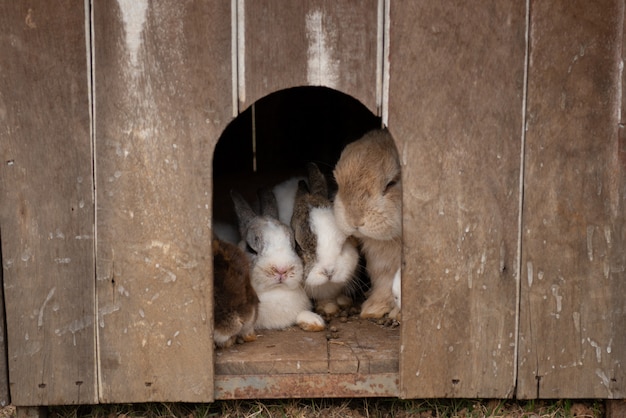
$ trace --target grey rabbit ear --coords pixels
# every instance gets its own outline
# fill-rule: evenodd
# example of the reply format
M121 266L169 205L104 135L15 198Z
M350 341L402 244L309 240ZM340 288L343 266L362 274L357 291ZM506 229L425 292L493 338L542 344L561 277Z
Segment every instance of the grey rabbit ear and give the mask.
M258 194L260 205L261 211L261 215L268 216L278 220L278 207L275 195L270 188L262 188L258 190Z
M234 206L235 212L237 216L239 226L240 236L243 238L245 238L248 229L253 219L257 216L248 203L239 193L232 189L230 193Z
M307 164L308 176L311 194L321 196L328 199L328 187L327 182L325 177L316 164L312 162Z

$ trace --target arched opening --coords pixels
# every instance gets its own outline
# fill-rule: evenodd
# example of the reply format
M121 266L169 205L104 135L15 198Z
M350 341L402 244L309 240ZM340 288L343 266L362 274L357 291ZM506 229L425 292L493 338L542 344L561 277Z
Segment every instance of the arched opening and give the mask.
M250 185L267 186L290 176L303 174L306 163L314 161L325 174L329 174L346 144L355 140L368 131L381 126L381 119L373 114L357 100L346 94L325 87L298 87L277 92L266 96L244 111L225 129L216 146L213 161L214 203L214 217L221 220L232 213L232 205L229 199L222 201L232 187L239 187L246 198L252 190L247 190Z
M300 87L277 92L265 97L243 112L225 129L215 149L213 161L213 220L233 224L237 223L230 194L230 189L235 189L249 202L254 202L258 188L273 186L293 176L306 176L306 163L315 162L334 188L332 172L345 146L361 137L367 132L381 127L381 120L358 101L350 96L331 89L319 87ZM383 396L397 394L397 384L400 335L398 323L384 318L378 321L359 318L359 296L355 295L356 305L335 315L324 316L326 327L322 332L306 332L295 326L282 330L258 330L256 341L217 349L215 358L216 398L236 398L250 383L246 376L262 380L264 384L254 383L255 397L274 397L278 395L276 384L281 386L280 397L298 394L291 378L305 375L314 387L310 396ZM355 374L362 375L363 385L344 393L336 392L342 379L353 380ZM363 259L358 270L364 275ZM379 385L367 384L376 381ZM260 385L267 389L259 390Z

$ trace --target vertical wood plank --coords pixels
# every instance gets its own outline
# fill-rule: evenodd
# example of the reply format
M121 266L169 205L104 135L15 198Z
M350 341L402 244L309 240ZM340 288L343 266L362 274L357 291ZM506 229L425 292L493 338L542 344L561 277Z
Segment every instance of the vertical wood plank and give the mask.
M230 3L198 0L149 2L120 0L116 2L95 2L96 146L97 210L97 269L98 323L101 373L100 400L106 402L182 401L189 402L213 400L212 288L212 260L210 242L212 152L219 136L232 116Z
M517 291L519 188L525 43L525 5L516 1L488 1L477 6L458 2L390 2L390 54L389 129L397 142L403 170L403 216L404 228L403 301L400 369L402 397L510 397L514 395Z
M6 301L9 373L12 402L16 405L38 405L92 403L96 402L94 286L94 221L91 147L85 13L83 2L68 1L52 2L22 1L0 3L0 218L4 285Z
M239 32L244 38L239 44L244 48L238 52L241 79L239 92L240 110L244 109L259 99L278 90L300 86L325 86L341 91L356 98L375 114L380 114L377 102L377 49L382 39L378 39L378 0L357 1L353 0L311 0L295 2L280 0L264 0L251 2L240 1L241 6L238 24L244 27Z
M525 176L519 371L518 396L522 398L623 398L626 394L626 383L623 362L626 357L625 301L626 296L626 163L620 152L618 130L621 108L622 58L624 2L607 0L599 2L570 1L532 2Z

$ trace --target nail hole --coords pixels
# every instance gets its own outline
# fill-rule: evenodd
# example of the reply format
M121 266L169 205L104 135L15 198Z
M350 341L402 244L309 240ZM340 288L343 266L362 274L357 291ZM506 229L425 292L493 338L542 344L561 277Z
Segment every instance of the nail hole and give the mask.
M452 379L452 384L455 385L459 384L460 383L460 379Z
M147 387L151 387L152 386L152 382L145 382L145 386Z
M41 383L37 386L42 389L46 387L46 384L45 383Z

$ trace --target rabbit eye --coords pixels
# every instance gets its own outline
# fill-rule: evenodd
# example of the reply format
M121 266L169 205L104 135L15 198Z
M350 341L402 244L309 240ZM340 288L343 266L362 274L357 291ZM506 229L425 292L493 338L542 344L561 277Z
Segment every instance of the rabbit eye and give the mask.
M399 180L398 176L397 176L392 179L392 180L388 182L384 189L383 194L385 194L389 192L392 188L398 184Z
M246 244L246 251L249 253L254 254L252 255L257 255L258 253L253 247L248 244Z

